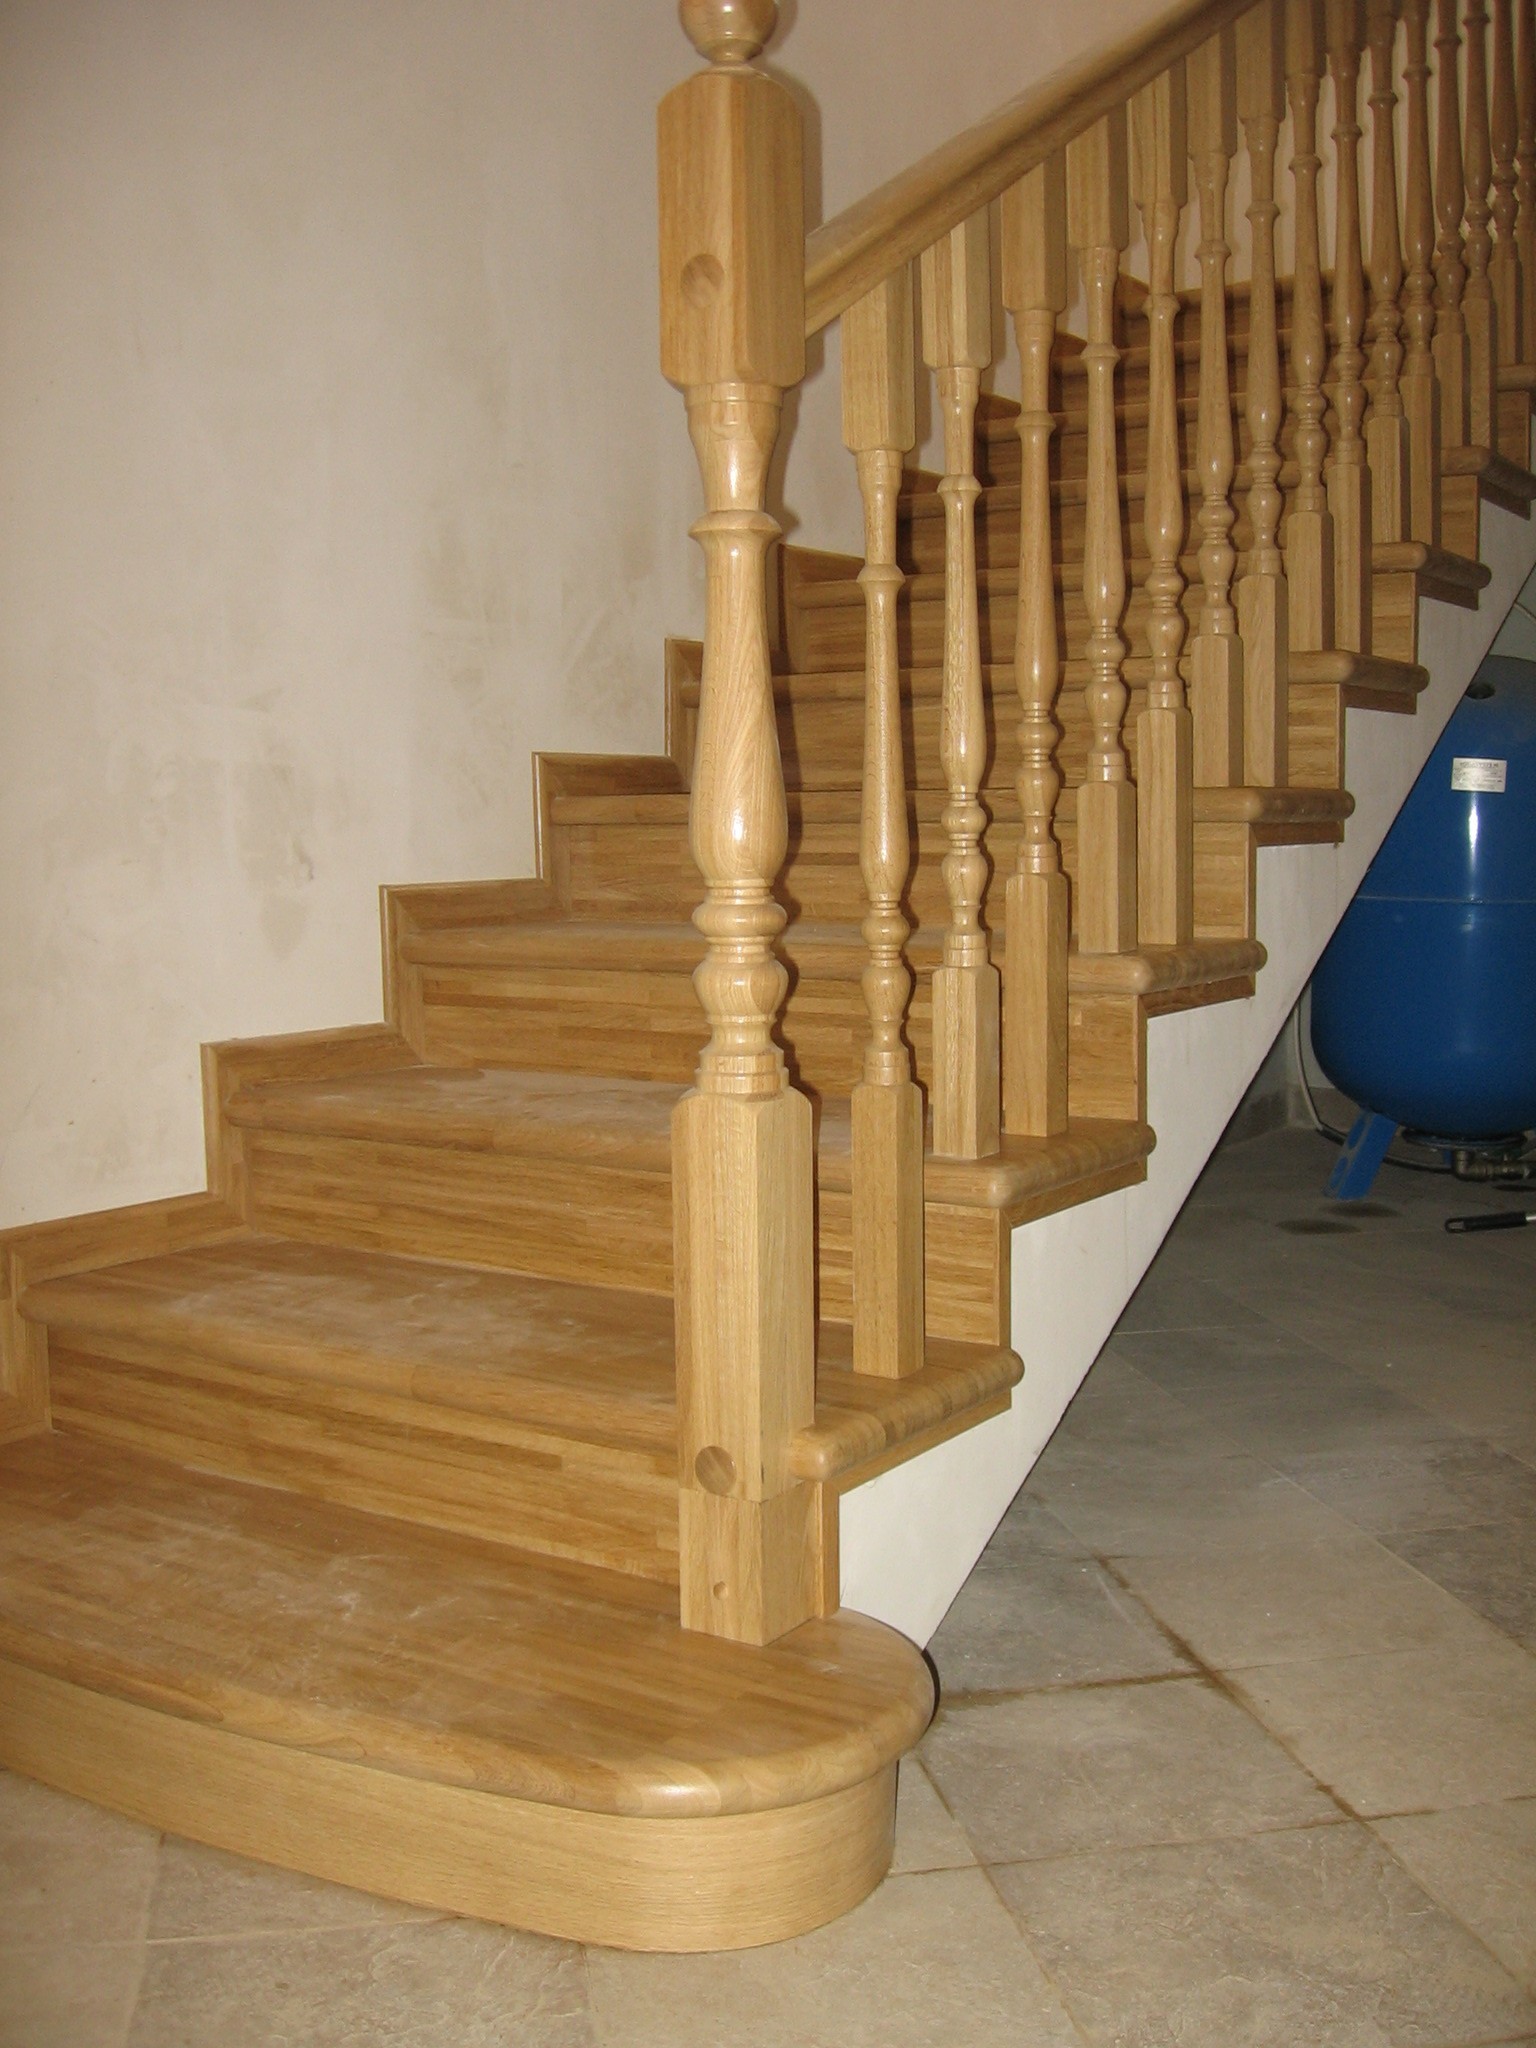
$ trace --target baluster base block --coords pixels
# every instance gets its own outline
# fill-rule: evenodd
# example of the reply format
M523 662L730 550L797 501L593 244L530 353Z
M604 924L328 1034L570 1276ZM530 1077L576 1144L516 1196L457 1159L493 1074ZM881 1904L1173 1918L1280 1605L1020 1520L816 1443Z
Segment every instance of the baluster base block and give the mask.
M1470 361L1467 335L1464 331L1436 332L1432 345L1440 396L1441 447L1458 448L1470 444Z
M1409 426L1406 416L1373 414L1366 424L1365 435L1370 472L1372 542L1394 543L1409 538Z
M997 1152L1000 1144L1000 978L994 965L939 967L932 977L933 1055L933 1149L937 1156L974 1160Z
M1143 712L1137 720L1138 760L1137 810L1138 824L1138 938L1142 944L1176 945L1193 937L1193 797L1194 721L1188 709L1159 709Z
M1289 774L1288 749L1289 592L1285 576L1255 573L1242 578L1235 589L1239 626L1244 648L1243 679L1243 783L1257 787L1286 787Z
M914 1081L890 1085L859 1083L852 1092L853 1282L854 1372L872 1376L898 1378L917 1372L924 1365L923 1212L924 1120L922 1093Z
M681 1576L684 1627L755 1644L770 1641L816 1613L813 1490L790 1483L787 1458L792 1435L814 1418L815 1360L812 1112L809 1100L794 1089L769 1097L737 1097L691 1091L680 1100L672 1120L678 1425L681 1490Z
M1323 651L1334 647L1334 539L1332 513L1325 509L1295 509L1290 513L1284 536L1289 598L1289 645L1292 653Z
M1079 787L1077 801L1077 838L1078 842L1076 923L1079 949L1085 953L1115 954L1133 950L1137 942L1136 825L1136 790L1127 782L1086 782Z
M1069 886L1063 873L1010 875L1006 892L1006 955L1004 985L1003 1123L1010 1133L1040 1137L1056 1135L1068 1128L1068 996L1067 973L1070 918Z
M1191 647L1190 700L1194 732L1193 781L1199 787L1232 787L1241 784L1243 769L1243 733L1244 643L1237 635L1199 634Z
M1366 463L1333 462L1325 478L1333 523L1335 579L1334 645L1367 655L1371 651L1372 597L1372 508L1370 471Z
M1401 386L1408 437L1409 464L1408 537L1428 546L1441 546L1440 488L1441 411L1438 379L1432 374L1420 375L1405 373Z

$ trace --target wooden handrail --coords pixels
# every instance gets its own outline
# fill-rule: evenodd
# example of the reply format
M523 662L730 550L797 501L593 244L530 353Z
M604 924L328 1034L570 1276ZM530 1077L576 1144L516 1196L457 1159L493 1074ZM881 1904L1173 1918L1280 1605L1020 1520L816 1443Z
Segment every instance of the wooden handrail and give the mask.
M905 262L911 260L1107 114L1125 106L1137 90L1248 10L1255 0L1183 0L1109 49L1099 48L1056 71L858 201L808 236L806 243L806 334L818 332Z

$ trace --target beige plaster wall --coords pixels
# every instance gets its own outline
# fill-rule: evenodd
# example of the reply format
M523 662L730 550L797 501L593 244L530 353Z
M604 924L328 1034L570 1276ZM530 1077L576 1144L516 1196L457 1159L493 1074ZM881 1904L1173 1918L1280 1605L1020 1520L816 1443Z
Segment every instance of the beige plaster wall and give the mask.
M375 892L379 882L526 873L533 863L528 758L534 747L650 750L661 742L661 639L698 628L700 583L685 534L696 490L678 403L656 371L652 107L690 60L666 0L596 0L567 9L519 0L10 0L0 8L0 1226L186 1190L203 1184L195 1051L201 1040L365 1020L379 1015ZM1155 9L1129 0L1087 11L979 0L806 0L787 13L775 60L810 102L825 209L830 212L1066 56ZM785 491L804 539L849 539L850 491L824 374L805 411L834 424L797 448Z

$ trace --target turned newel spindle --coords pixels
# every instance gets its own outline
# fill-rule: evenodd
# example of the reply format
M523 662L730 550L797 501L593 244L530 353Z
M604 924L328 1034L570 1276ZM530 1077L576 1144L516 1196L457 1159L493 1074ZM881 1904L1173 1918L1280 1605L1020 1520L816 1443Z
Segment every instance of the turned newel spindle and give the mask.
M1370 242L1372 407L1364 430L1371 473L1372 541L1400 542L1408 538L1408 428L1400 382L1405 352L1400 337L1403 264L1398 205L1395 126L1394 51L1396 36L1396 0L1367 0L1367 38L1371 56L1372 178L1372 225Z
M1428 26L1430 0L1402 0L1405 35L1406 146L1405 157L1403 328L1405 348L1401 387L1409 441L1409 538L1434 547L1440 543L1440 453L1442 441L1439 380L1433 351L1436 321L1434 269L1435 233L1430 157Z
M1299 476L1287 523L1286 549L1290 603L1290 643L1292 652L1325 650L1334 646L1334 533L1322 469L1328 441L1324 422L1327 408L1322 382L1326 358L1319 234L1317 111L1322 68L1322 25L1318 0L1286 0L1286 73L1293 128L1294 268L1290 356Z
M1068 237L1077 252L1086 303L1087 448L1083 596L1089 629L1085 652L1090 675L1084 695L1091 729L1085 782L1078 788L1075 922L1080 952L1118 953L1132 950L1137 942L1136 799L1121 731L1129 696L1122 672L1126 649L1120 630L1126 603L1126 573L1120 516L1114 377L1121 356L1114 339L1115 296L1121 253L1129 242L1125 113L1123 107L1101 118L1067 147Z
M1145 580L1151 665L1146 705L1137 722L1138 933L1141 944L1181 944L1193 936L1193 726L1178 664L1186 626L1180 605L1185 583L1179 567L1185 524L1184 476L1179 452L1174 331L1178 308L1174 282L1174 256L1187 189L1187 139L1184 65L1178 64L1142 89L1131 106L1132 189L1142 216L1149 255L1149 340L1147 457L1144 521L1149 566Z
M1258 787L1285 786L1288 776L1289 592L1277 533L1284 505L1279 484L1282 399L1275 275L1275 164L1280 125L1284 114L1284 0L1261 0L1236 23L1238 110L1250 163L1251 270L1246 408L1250 444L1248 514L1252 533L1247 570L1237 584L1237 612L1244 649L1244 781Z
M1512 0L1493 0L1491 129L1493 193L1492 211L1495 240L1490 274L1495 304L1496 361L1501 365L1521 363L1524 339L1522 269L1517 230L1519 203L1517 187L1518 116ZM1500 404L1500 450L1524 466L1528 459L1519 433L1528 423L1528 407L1523 401L1507 414Z
M1336 214L1332 306L1336 345L1333 361L1334 401L1338 427L1326 468L1327 492L1334 521L1336 645L1367 654L1371 648L1372 606L1372 508L1369 469L1363 431L1367 395L1363 384L1365 307L1360 221L1358 96L1361 47L1360 0L1326 0L1328 63L1334 89L1335 123Z
M1467 270L1464 304L1468 341L1469 432L1473 445L1491 449L1497 447L1497 324L1491 273L1493 250L1490 193L1493 172L1487 76L1487 8L1484 0L1471 0L1464 18L1466 41L1465 246Z
M860 855L867 905L862 931L870 957L861 979L871 1026L861 1081L851 1093L854 1371L888 1377L906 1376L923 1365L923 1105L902 1031L913 983L902 951L910 929L900 907L911 864L903 751L896 607L904 579L896 559L897 511L904 456L915 441L913 313L911 266L906 264L848 310L841 323L844 443L855 456L864 514L866 561L859 578L866 602L866 693Z
M1194 780L1199 787L1240 785L1243 773L1243 645L1230 589L1237 560L1230 536L1236 518L1231 498L1235 453L1228 360L1226 208L1230 163L1236 147L1236 56L1234 32L1228 27L1194 51L1187 60L1188 138L1198 197L1200 228L1200 367L1197 406L1197 466L1202 494L1198 514L1201 598L1191 650L1191 700L1194 728Z
M948 795L941 819L948 846L942 868L950 906L942 960L933 977L933 1148L939 1156L972 1159L996 1152L1000 1138L1000 983L980 915L989 869L981 841L987 820L979 799L987 746L981 664L974 514L979 485L974 472L974 429L981 371L992 359L988 214L983 209L923 253L921 267L923 359L935 371L944 442L945 471L938 488L945 512L945 629L940 748Z
M1051 409L1051 361L1058 317L1067 305L1065 164L1060 153L1046 160L1004 195L1002 207L1002 285L1004 302L1013 314L1021 361L1021 453L1019 586L1014 659L1020 709L1018 794L1021 828L1015 867L1007 882L1003 1030L1003 1121L1009 1132L1046 1137L1066 1130L1067 1086L1069 895L1053 824L1061 779L1054 755L1060 733L1053 714L1061 677L1055 589L1050 447L1055 422Z
M1520 260L1522 362L1536 356L1536 0L1518 0L1518 29L1515 61L1517 118L1516 191L1518 206L1516 237Z
M765 487L784 391L804 376L804 251L800 115L789 92L749 63L775 25L773 0L686 0L683 24L712 67L685 80L663 99L658 118L662 369L684 392L707 508L693 530L706 560L706 619L689 840L706 892L695 918L707 948L694 980L709 1028L695 1083L673 1113L673 1153L682 1618L687 1627L761 1644L815 1612L816 1490L793 1477L789 1445L814 1416L813 1182L810 1102L790 1087L774 1034L788 979L773 949L786 915L771 893L787 844L786 804L770 684L765 558L778 529L765 510Z
M1446 448L1467 446L1470 434L1470 370L1468 333L1463 303L1466 275L1463 253L1462 225L1466 196L1461 131L1459 69L1460 36L1456 15L1457 0L1437 0L1437 25L1435 210L1438 227L1435 255L1437 313L1434 350L1441 394L1441 431Z

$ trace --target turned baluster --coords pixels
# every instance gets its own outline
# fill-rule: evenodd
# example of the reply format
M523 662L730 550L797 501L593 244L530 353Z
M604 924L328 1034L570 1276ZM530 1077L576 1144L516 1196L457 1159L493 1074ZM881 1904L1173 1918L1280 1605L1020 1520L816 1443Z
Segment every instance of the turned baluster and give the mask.
M1114 378L1120 355L1114 340L1114 301L1121 253L1129 242L1124 108L1103 117L1067 148L1068 237L1077 252L1086 300L1087 449L1083 595L1089 631L1085 652L1090 673L1085 698L1091 729L1086 778L1077 793L1076 925L1079 949L1085 953L1120 953L1136 946L1136 795L1121 734L1128 696L1122 672L1126 649L1120 630L1126 602L1126 575L1120 517Z
M1132 187L1142 218L1149 255L1148 418L1144 526L1149 565L1145 581L1151 666L1146 705L1137 722L1138 932L1142 944L1179 944L1193 936L1193 793L1194 733L1178 663L1186 627L1180 603L1185 583L1178 564L1185 531L1184 479L1179 447L1176 391L1174 255L1187 188L1187 138L1184 66L1180 63L1141 90L1133 103L1131 126Z
M774 1034L788 979L772 948L786 917L771 891L787 847L787 818L770 677L764 560L779 529L763 507L783 392L805 372L801 124L792 95L749 63L774 27L773 0L695 0L683 9L685 29L712 67L674 88L659 108L660 262L663 373L684 388L707 510L692 530L706 557L706 618L689 840L707 892L695 918L707 949L694 980L709 1026L694 1085L673 1113L673 1157L682 1619L686 1627L762 1644L816 1612L816 1489L792 1475L790 1442L814 1417L813 1187L811 1103L789 1085Z
M1238 110L1250 163L1251 268L1246 407L1250 443L1248 513L1252 532L1247 569L1236 588L1239 627L1244 649L1244 781L1257 787L1284 786L1288 776L1289 594L1277 532L1283 509L1278 442L1282 405L1275 276L1275 165L1279 128L1284 112L1284 21L1280 0L1261 0L1236 25Z
M1373 541L1400 542L1408 537L1408 428L1400 382L1404 357L1399 303L1404 277L1398 209L1395 127L1394 50L1396 34L1396 0L1367 0L1367 37L1371 54L1372 178L1371 287L1371 408L1365 431L1371 479L1371 520Z
M1057 321L1067 302L1065 164L1059 153L1039 166L1005 194L1002 209L1002 285L1005 304L1013 313L1021 363L1020 561L1014 673L1020 702L1018 797L1021 826L1015 869L1007 881L1003 1029L1003 1121L1007 1130L1036 1137L1060 1133L1067 1125L1067 984L1069 895L1053 825L1061 780L1054 754L1060 735L1053 713L1061 675L1056 609L1049 453L1055 420L1050 408L1051 360Z
M1456 17L1456 0L1437 0L1437 30L1435 207L1439 231L1435 252L1437 313L1434 349L1441 394L1441 427L1444 447L1457 448L1468 445L1470 429L1470 376L1469 341L1463 305L1466 271L1463 259L1462 222L1466 199L1461 133L1458 58L1460 38Z
M1228 361L1226 300L1229 247L1226 237L1226 203L1230 161L1236 146L1235 36L1229 27L1199 47L1187 60L1188 138L1199 202L1200 330L1201 343L1197 414L1197 467L1202 493L1198 514L1201 597L1191 649L1191 704L1194 727L1194 781L1199 786L1233 786L1243 781L1243 646L1230 590L1237 557L1229 536L1236 519L1231 497L1235 458Z
M1359 0L1327 0L1328 62L1334 89L1335 118L1336 218L1332 305L1336 345L1333 361L1334 403L1338 427L1326 468L1327 492L1334 521L1336 645L1362 652L1370 652L1372 617L1372 507L1369 469L1363 430L1367 394L1363 385L1365 304L1360 225L1358 94L1361 44Z
M1286 555L1290 604L1289 628L1291 652L1326 650L1334 645L1334 524L1323 479L1326 401L1322 386L1326 354L1320 258L1318 190L1320 163L1316 147L1317 110L1322 66L1322 28L1317 0L1286 0L1286 80L1293 126L1294 262L1290 358L1299 478L1286 524Z
M946 514L945 625L941 752L948 793L941 821L949 845L942 866L950 906L941 965L933 975L933 1148L940 1156L973 1159L996 1151L1000 1135L1000 985L979 915L989 867L981 843L987 817L978 799L987 746L981 667L973 508L980 489L974 473L974 426L981 370L992 360L988 216L983 210L922 254L923 357L936 374L946 467L939 489Z
M1430 0L1403 0L1406 54L1404 77L1407 107L1405 167L1403 325L1405 351L1401 387L1409 441L1409 537L1436 547L1441 539L1440 502L1441 399L1433 344L1436 323L1434 260L1435 238L1429 138L1427 31Z
M923 1105L902 1031L913 982L902 951L910 929L900 906L911 863L902 742L896 603L905 579L896 561L897 511L904 455L915 442L913 309L910 265L905 265L846 312L842 325L843 428L845 444L855 456L865 524L865 563L859 578L866 604L865 724L860 853L867 908L862 930L870 957L861 979L871 1027L861 1082L851 1091L854 1371L888 1377L907 1376L923 1365Z
M1516 158L1518 135L1514 33L1511 0L1494 0L1492 19L1493 72L1491 118L1494 248L1490 272L1495 306L1496 357L1498 364L1520 364L1523 359L1523 298L1521 260L1517 236L1518 207ZM1516 426L1525 427L1529 409L1522 396L1519 406L1508 411L1509 430L1504 429L1505 409L1500 405L1500 449L1524 466L1528 458Z
M1497 447L1497 327L1491 275L1492 247L1490 194L1492 162L1487 81L1487 9L1484 0L1471 0L1464 18L1467 58L1465 168L1467 191L1465 214L1467 277L1463 304L1468 336L1469 434L1474 445L1491 449Z
M1536 358L1536 0L1518 0L1519 9L1516 61L1516 86L1518 130L1516 154L1516 191L1518 206L1516 234L1521 270L1521 320L1522 360ZM1521 463L1528 461L1528 455L1522 454Z

